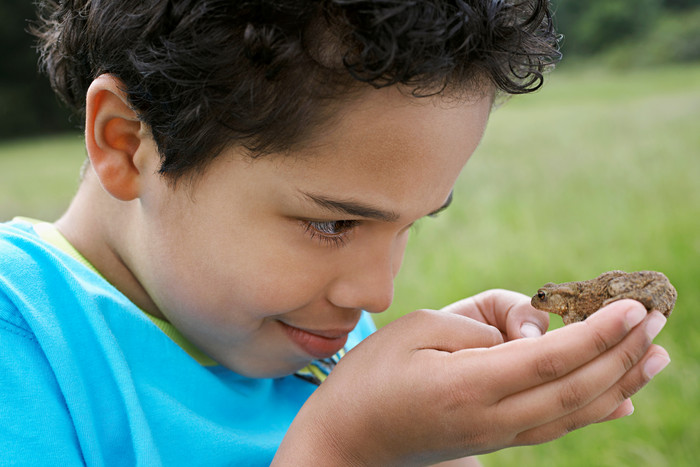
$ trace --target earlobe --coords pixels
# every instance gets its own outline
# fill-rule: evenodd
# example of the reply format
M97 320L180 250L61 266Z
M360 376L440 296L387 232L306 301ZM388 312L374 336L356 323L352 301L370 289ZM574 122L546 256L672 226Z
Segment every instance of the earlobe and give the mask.
M125 94L120 88L121 82L112 75L104 74L94 80L88 90L86 98L86 146L91 165L105 190L121 201L131 201L139 196L139 177L140 173L136 158L143 137L142 126L135 112L130 108Z

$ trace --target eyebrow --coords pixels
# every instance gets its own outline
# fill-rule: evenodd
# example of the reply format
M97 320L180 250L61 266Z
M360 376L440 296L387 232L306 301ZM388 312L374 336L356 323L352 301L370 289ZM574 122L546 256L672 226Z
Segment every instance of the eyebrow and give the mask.
M321 207L333 211L354 216L379 220L387 222L396 222L401 216L393 211L386 211L370 205L354 201L338 200L334 200L324 196L301 191L301 194ZM451 204L453 196L452 191L445 202L439 209L428 214L428 216L435 216L446 208Z

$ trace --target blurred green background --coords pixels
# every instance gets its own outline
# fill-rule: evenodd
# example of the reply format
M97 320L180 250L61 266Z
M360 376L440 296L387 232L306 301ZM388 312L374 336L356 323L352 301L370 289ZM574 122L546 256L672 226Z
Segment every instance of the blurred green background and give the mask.
M417 308L436 308L489 288L509 288L530 295L545 282L589 279L609 269L653 269L665 272L680 292L675 312L657 341L670 351L673 363L634 399L636 412L629 418L585 428L549 444L505 450L481 457L486 466L696 466L700 457L700 327L693 323L700 297L700 0L558 0L556 21L564 35L564 60L539 93L511 99L494 111L485 139L456 185L454 205L434 220L421 221L412 234L404 265L397 281L395 302L388 312L375 318L379 325ZM0 64L0 221L20 214L52 221L62 213L77 187L79 168L86 154L78 130L52 94L45 79L37 76L31 37L25 33L26 19L32 16L31 1L3 0L0 9L0 37L4 57ZM552 327L561 326L561 319L552 317Z

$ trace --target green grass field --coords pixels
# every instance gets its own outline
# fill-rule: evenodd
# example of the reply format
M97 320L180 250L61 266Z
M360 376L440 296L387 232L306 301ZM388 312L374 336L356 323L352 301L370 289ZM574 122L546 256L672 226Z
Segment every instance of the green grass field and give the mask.
M413 233L402 271L397 281L395 303L388 312L376 318L380 325L418 307L436 308L491 287L508 288L531 295L542 283L586 279L610 269L655 269L665 272L680 292L675 312L657 341L670 351L673 363L634 399L636 411L630 418L585 428L547 445L510 449L482 457L485 466L696 466L700 457L700 328L695 321L700 296L700 66L680 67L612 74L603 70L563 69L554 73L544 90L532 96L514 98L495 111L483 143L458 181L453 206L435 220L423 220ZM59 216L75 190L84 153L79 136L7 143L0 147L0 220L21 214L51 220ZM561 319L552 318L553 327L561 326Z

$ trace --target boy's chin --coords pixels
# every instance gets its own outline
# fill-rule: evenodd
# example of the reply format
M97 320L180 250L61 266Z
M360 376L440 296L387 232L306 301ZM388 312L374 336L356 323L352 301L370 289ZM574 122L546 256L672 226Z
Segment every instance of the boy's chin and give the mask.
M307 361L285 362L262 362L258 361L257 364L252 363L242 364L237 364L233 361L231 364L221 363L221 365L226 367L239 375L250 378L259 379L270 379L286 377L297 372L310 364L312 360Z

